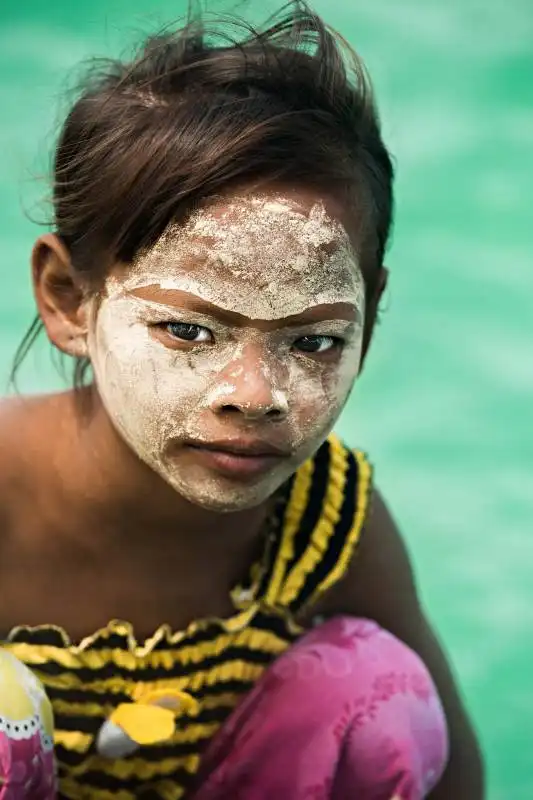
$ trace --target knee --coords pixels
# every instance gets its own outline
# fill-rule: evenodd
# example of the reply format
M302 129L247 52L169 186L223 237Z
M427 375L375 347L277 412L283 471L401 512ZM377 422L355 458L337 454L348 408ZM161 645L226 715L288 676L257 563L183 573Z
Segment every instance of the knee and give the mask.
M396 792L403 797L425 797L438 780L446 764L448 753L448 741L446 720L437 690L427 668L417 654L393 635L371 622L347 619L338 621L354 639L354 657L352 663L354 671L353 691L347 716L343 744L343 769L350 773L350 784L362 792L383 784L386 797Z

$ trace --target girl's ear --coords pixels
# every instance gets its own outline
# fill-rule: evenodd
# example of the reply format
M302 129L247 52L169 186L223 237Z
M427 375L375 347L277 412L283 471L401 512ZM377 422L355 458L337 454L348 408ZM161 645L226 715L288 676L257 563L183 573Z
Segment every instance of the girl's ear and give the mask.
M39 237L34 246L31 259L33 288L39 314L49 339L60 351L75 357L87 357L87 324L83 293L75 278L69 252L57 235L47 234Z

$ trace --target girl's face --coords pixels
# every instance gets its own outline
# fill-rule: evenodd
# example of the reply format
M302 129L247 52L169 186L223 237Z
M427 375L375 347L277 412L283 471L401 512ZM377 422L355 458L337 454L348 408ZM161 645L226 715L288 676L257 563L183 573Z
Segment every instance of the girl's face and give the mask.
M242 510L265 501L326 438L342 410L360 366L365 308L364 284L357 255L341 222L329 214L324 203L303 193L252 193L223 198L197 211L184 225L171 225L152 249L141 254L131 267L113 270L98 304L90 300L88 348L101 398L115 427L140 458L189 501L216 511Z

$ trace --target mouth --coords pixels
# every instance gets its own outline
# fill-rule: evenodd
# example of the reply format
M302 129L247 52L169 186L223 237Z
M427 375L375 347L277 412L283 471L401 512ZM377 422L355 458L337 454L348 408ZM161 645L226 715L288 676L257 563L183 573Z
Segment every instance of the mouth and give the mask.
M277 447L269 442L257 440L232 439L232 440L206 442L197 440L191 440L184 443L184 447L207 466L224 475L245 480L254 478L266 473L280 462L289 458L290 452Z

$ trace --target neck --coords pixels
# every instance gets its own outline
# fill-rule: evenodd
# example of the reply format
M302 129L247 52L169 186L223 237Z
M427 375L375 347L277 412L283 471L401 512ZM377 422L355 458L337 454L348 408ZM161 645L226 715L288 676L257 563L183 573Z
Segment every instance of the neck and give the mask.
M180 550L205 553L205 548L209 547L211 553L232 551L248 544L260 534L270 509L270 503L235 513L222 514L199 507L186 500L149 467L136 456L114 429L95 389L91 387L83 390L81 399L85 405L83 412L74 407L75 399L71 395L73 433L68 434L76 452L76 469L72 469L72 444L64 450L69 456L62 473L68 477L65 489L69 496L75 498L77 513L92 520L90 538L94 545L98 545L98 537L111 535L118 545L122 539L129 546L135 546L136 541L156 545L158 540L179 539Z

